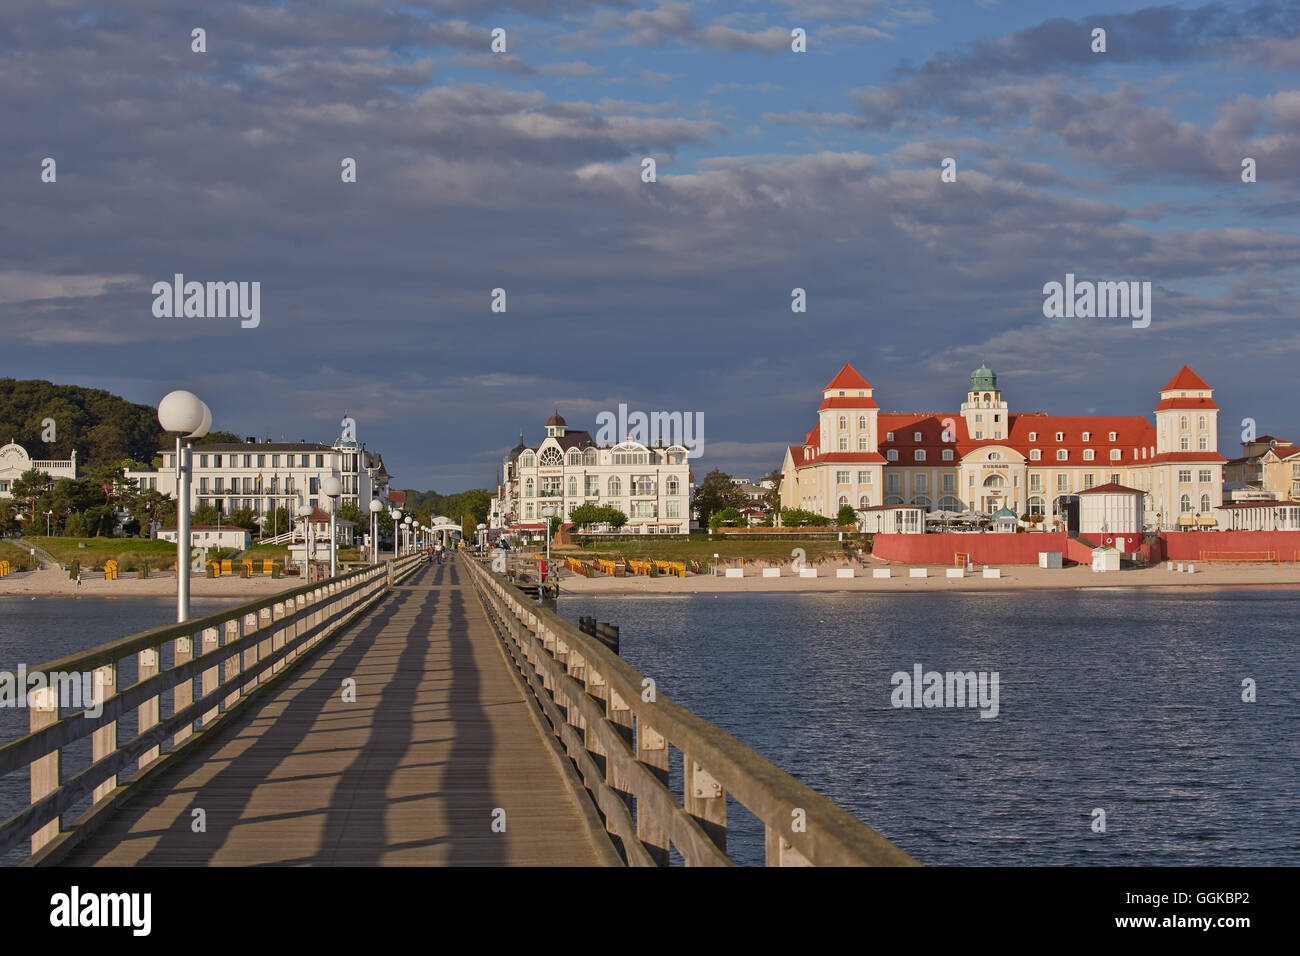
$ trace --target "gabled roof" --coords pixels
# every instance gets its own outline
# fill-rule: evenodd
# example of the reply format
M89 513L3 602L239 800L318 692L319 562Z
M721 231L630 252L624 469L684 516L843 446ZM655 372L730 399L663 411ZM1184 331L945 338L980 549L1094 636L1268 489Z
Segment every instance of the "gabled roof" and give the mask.
M1192 370L1188 365L1184 364L1171 380L1160 391L1175 389L1208 389L1212 388Z
M824 387L823 391L834 389L867 389L871 388L870 384L847 362L831 381Z
M1111 482L1088 489L1084 489L1078 492L1078 495L1102 493L1120 493L1138 495L1145 495L1143 491L1127 487L1120 484Z

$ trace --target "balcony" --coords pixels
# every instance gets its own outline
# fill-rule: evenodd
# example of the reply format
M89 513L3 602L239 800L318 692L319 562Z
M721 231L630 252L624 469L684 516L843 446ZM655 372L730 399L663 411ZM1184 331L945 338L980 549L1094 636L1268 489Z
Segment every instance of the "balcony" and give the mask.
M538 498L546 498L551 499L560 498L564 497L562 488L542 488L538 493Z

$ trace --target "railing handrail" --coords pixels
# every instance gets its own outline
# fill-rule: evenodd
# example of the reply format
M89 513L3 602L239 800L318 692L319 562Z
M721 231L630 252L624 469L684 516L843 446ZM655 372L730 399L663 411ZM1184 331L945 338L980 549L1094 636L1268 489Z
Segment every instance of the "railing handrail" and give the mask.
M557 640L564 644L564 662L546 646L553 659L565 670L569 669L568 649L577 649L581 658L577 685L592 702L589 683L593 669L602 683L618 697L621 707L630 710L639 727L646 727L664 738L721 785L723 799L727 793L751 811L794 850L793 859L801 858L818 865L916 865L916 861L874 830L725 731L666 697L656 686L652 701L642 699L645 678L622 658L551 611L517 596L520 592L502 575L492 573L478 561L470 560L471 573L491 590L527 630L536 631L538 641ZM614 728L605 715L592 711L605 726L596 733L602 742L623 739L604 730ZM635 793L637 797L663 807L663 794ZM804 828L791 829L791 813L802 809ZM578 710L590 710L579 698ZM673 832L667 820L660 825Z

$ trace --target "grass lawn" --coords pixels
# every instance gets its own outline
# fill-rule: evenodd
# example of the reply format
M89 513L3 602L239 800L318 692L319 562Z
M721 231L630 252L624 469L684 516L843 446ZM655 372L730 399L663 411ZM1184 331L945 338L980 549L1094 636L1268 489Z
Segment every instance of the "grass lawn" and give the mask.
M39 567L39 561L31 556L28 552L19 546L7 541L0 541L0 560L9 561L12 571L34 570Z
M261 560L268 559L283 562L287 561L290 552L286 545L255 544L245 551L244 556L254 560Z
M702 536L693 536L687 540L657 539L646 535L644 540L593 541L585 548L552 550L552 554L597 557L611 559L621 556L625 559L710 562L715 553L723 559L734 558L769 560L790 560L792 548L801 547L809 560L843 553L843 544L833 539L812 539L791 537L787 539L759 539L755 540L718 538L711 540ZM865 542L845 541L854 548L865 547Z
M51 555L62 564L67 565L77 559L83 569L102 569L106 560L113 559L118 561L120 570L131 570L139 567L146 559L152 568L168 568L175 561L176 543L150 539L116 538L88 538L31 536L24 539Z

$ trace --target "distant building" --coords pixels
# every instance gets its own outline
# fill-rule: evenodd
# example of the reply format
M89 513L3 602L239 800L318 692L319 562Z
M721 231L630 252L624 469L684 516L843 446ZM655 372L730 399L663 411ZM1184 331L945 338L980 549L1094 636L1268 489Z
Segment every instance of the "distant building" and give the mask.
M1271 500L1291 501L1300 500L1300 449L1290 441L1263 434L1251 442L1243 442L1243 457L1229 460L1224 467L1225 497L1237 502L1244 501Z
M12 441L0 447L0 500L13 498L11 489L16 481L26 472L33 469L49 475L52 482L64 478L77 479L77 454L74 449L69 460L33 460L23 447Z
M246 529L232 526L201 525L190 527L190 546L206 549L216 547L243 550L251 545L251 533ZM178 529L174 527L160 529L158 533L159 540L173 542L177 540Z
M689 533L691 521L691 492L693 480L685 445L647 446L630 438L612 446L598 446L586 430L571 430L557 411L545 424L546 436L535 448L525 444L521 433L519 441L503 461L500 480L494 492L487 523L491 529L541 530L545 527L544 507L553 506L561 520L569 523L573 509L584 504L613 506L629 517L623 533Z
M351 438L341 436L333 444L261 441L249 437L245 442L194 445L190 511L211 506L224 515L244 508L262 516L279 507L295 511L304 500L314 508L321 506L324 495L320 493L321 482L330 475L340 479L343 489L337 505L356 504L368 521L370 499L387 500L389 476L379 453L371 452ZM160 451L161 469L129 470L126 477L138 480L140 488L153 488L174 498L178 492L174 449Z
M989 516L1002 509L1061 520L1059 500L1110 482L1141 490L1146 521L1165 528L1211 514L1221 502L1224 459L1217 450L1217 409L1210 386L1185 365L1160 390L1154 425L1145 416L1058 416L1041 413L1012 413L999 388L996 373L984 366L971 375L966 398L957 412L881 413L869 383L847 363L823 389L817 423L801 444L788 446L782 468L781 505L833 516L844 504L860 511L879 505L919 504L924 510L977 511Z

